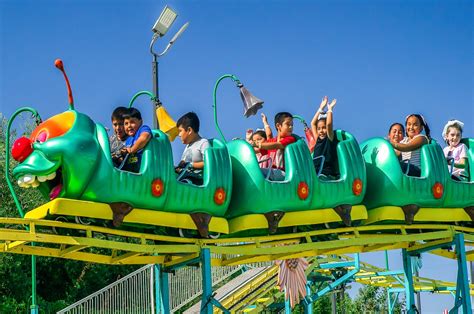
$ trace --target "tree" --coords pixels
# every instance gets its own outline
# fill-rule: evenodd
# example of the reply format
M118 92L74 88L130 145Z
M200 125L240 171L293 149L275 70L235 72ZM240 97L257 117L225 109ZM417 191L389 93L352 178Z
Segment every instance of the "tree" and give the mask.
M387 290L384 288L373 286L365 286L360 288L357 296L354 301L354 308L355 312L360 313L388 313ZM395 306L394 313L402 313L405 308L405 304L404 300L400 300Z

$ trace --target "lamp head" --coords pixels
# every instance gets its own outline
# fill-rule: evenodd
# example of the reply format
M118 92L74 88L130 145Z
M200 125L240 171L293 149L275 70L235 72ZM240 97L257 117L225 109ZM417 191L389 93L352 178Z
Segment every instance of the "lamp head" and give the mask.
M152 31L158 35L160 37L164 36L175 20L177 16L177 13L169 7L165 5L165 8L164 8L152 29Z
M241 84L238 85L238 86L240 90L240 94L243 102L244 104L244 116L247 117L252 116L250 115L255 115L259 109L263 108L263 105L264 101L260 99L255 96Z

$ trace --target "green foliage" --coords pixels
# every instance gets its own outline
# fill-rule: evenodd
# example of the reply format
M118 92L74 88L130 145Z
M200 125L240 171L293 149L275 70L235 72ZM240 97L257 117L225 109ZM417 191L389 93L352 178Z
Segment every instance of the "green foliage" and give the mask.
M380 287L370 286L365 286L359 289L358 295L354 301L354 309L356 313L388 313L387 293L386 289ZM402 313L405 308L404 304L404 300L399 300L395 306L394 313Z

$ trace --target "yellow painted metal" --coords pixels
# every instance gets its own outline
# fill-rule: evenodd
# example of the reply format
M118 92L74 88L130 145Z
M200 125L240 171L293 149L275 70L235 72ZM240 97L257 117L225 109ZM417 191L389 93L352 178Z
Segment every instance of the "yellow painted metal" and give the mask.
M242 299L246 299L250 297L252 292L253 292L257 289L261 289L263 284L268 281L275 278L278 271L278 266L274 265L263 272L257 275L244 285L239 288L239 289L222 300L219 301L224 307L228 309L235 305L238 302L242 301ZM271 287L274 287L274 279L271 285Z
M455 222L470 222L472 221L470 217L463 208L420 208L414 217L414 222L436 222L442 223ZM405 216L401 207L393 206L385 206L372 209L368 211L368 219L363 223L367 225L387 221L392 221L405 222Z
M26 213L25 218L36 219L44 219L49 215L74 216L108 220L112 220L112 212L109 204L95 202L58 198ZM131 223L169 227L196 230L197 229L190 215L186 214L175 213L140 209L133 209L124 219L123 223ZM226 218L212 217L209 226L209 231L218 233L229 234L229 229Z
M280 227L301 226L306 225L330 223L331 222L342 222L342 220L338 214L331 208L327 208L325 209L320 209L292 212L288 212L283 216L278 225ZM252 229L268 229L268 224L267 220L263 214L250 214L243 216L237 217L229 221L229 227L230 233L234 233ZM366 209L364 205L357 205L352 207L351 214L351 218L353 221L364 220L368 218Z
M195 258L202 248L209 248L212 254L212 265L233 265L301 257L306 257L329 254L344 254L360 252L368 252L403 248L414 250L433 245L452 241L456 233L464 233L466 247L474 245L474 228L437 224L401 225L377 225L318 230L296 233L254 237L209 239L184 238L133 232L108 228L38 219L0 218L0 253L31 254L110 264L141 264L156 263L170 266ZM432 253L455 259L455 254L438 248ZM467 260L474 260L474 251L467 251ZM53 230L58 231L62 234L54 234ZM28 231L23 227L29 227ZM36 245L32 246L33 241Z

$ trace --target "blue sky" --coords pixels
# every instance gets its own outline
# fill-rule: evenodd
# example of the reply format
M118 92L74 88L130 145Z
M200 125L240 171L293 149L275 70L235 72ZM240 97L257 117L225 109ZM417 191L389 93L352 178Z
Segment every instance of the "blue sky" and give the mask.
M20 106L33 106L46 118L67 109L67 95L63 78L53 65L56 58L62 58L71 82L75 99L76 109L89 115L96 121L108 126L111 111L115 106L126 105L135 92L142 90L151 90L151 56L148 49L152 34L151 28L164 5L168 4L180 13L168 35L158 41L157 50L161 50L182 24L190 20L190 26L167 55L160 60L160 98L174 119L192 109L201 117L201 134L206 137L218 137L212 121L212 90L217 77L226 73L235 74L257 96L265 100L264 111L272 120L275 113L282 110L301 115L310 120L324 94L339 100L334 110L335 126L352 132L359 141L376 136L385 136L389 125L396 121L403 122L406 115L413 112L424 113L435 139L440 142L443 125L450 117L465 121L464 136L474 137L473 74L473 1L467 1L248 1L97 1L83 0L43 1L1 0L0 5L0 111L8 117ZM227 138L243 136L247 127L262 127L258 117L244 118L238 91L229 79L221 83L218 93L219 119L221 127ZM422 272L433 270L433 275L455 275L454 262L427 257ZM439 312L453 303L452 298L427 295L423 310ZM151 124L151 105L145 97L136 102L136 107L142 111L146 123ZM178 140L173 145L175 156L179 156L183 148ZM296 124L296 132L302 134L302 127ZM441 274L435 271L439 266L446 270ZM369 263L377 258L371 255ZM394 259L400 259L395 251Z

